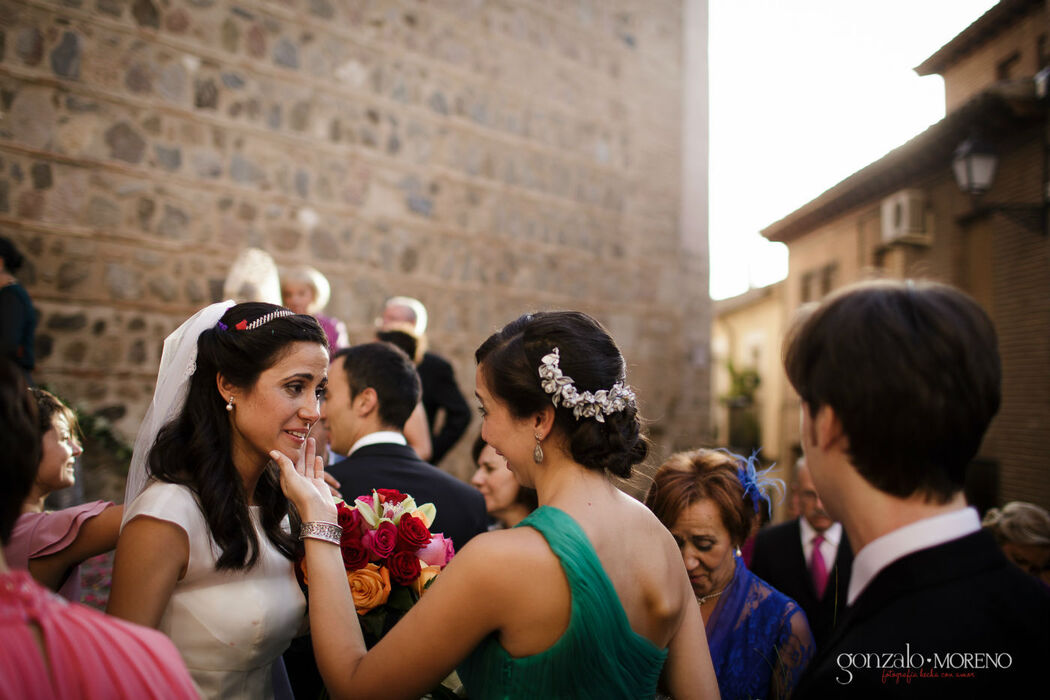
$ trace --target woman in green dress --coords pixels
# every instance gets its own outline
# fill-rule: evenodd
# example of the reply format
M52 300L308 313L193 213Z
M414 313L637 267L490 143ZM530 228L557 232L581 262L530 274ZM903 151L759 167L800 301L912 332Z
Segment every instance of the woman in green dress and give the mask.
M415 606L370 652L365 650L338 547L321 539L306 539L312 636L319 668L333 697L417 698L457 667L470 698L611 697L652 698L659 685L675 698L717 697L718 689L694 595L674 539L646 507L619 491L611 477L626 478L648 452L641 434L634 394L626 382L624 361L614 342L598 323L580 312L553 312L522 316L492 336L477 351L476 395L484 418L481 436L505 458L521 484L537 489L540 507L515 528L483 534L463 548ZM282 486L305 521L335 522L335 508L323 477L323 466L308 447L298 464L277 452L272 455L281 467Z

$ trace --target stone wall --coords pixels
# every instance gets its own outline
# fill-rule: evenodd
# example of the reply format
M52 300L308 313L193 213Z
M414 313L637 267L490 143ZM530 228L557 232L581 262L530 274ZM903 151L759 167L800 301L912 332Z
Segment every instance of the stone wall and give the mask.
M243 246L262 246L281 264L309 262L327 275L334 291L327 312L347 321L353 341L366 340L383 299L392 293L418 296L431 311L430 345L453 362L466 395L473 393L472 350L489 332L526 310L578 307L605 321L625 353L658 442L657 454L698 443L709 431L707 249L684 251L679 221L683 82L682 3L674 0L429 0L0 0L0 233L15 240L29 260L21 275L40 312L38 378L90 410L101 412L130 440L148 403L164 335L199 306L218 298L229 263ZM468 473L463 445L444 465L455 473Z

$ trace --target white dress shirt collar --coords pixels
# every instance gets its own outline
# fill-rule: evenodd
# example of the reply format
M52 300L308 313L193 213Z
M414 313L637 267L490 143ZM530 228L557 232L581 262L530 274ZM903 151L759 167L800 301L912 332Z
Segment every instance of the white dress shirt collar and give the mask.
M856 554L853 562L847 602L851 605L879 572L894 562L913 552L930 548L972 534L980 529L980 521L976 510L971 507L961 509L923 519L894 530L870 542Z
M829 573L835 563L840 542L843 535L841 522L833 522L823 533L824 539L821 545L821 553L825 563L826 569ZM818 533L803 515L799 519L802 549L806 566L810 566L815 537Z
M349 451L347 456L351 455L360 448L370 445L379 444L390 444L407 445L407 441L402 433L394 431L378 431L364 436L354 443Z

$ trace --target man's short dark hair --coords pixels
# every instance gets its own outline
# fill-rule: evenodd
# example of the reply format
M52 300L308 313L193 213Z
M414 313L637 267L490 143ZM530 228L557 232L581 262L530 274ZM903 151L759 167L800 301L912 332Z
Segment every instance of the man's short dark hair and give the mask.
M810 312L799 316L785 338L784 363L789 380L814 416L824 404L834 410L848 439L850 461L866 480L881 491L903 498L920 492L933 501L945 503L962 488L966 467L977 451L986 430L1000 405L1001 371L995 329L987 314L973 299L956 289L939 283L885 280L855 284L837 291Z
M372 342L338 350L332 359L342 358L344 369L348 376L351 400L366 388L373 388L377 394L379 418L384 425L402 430L409 417L419 402L421 394L421 384L414 364L406 353L392 344L383 342Z

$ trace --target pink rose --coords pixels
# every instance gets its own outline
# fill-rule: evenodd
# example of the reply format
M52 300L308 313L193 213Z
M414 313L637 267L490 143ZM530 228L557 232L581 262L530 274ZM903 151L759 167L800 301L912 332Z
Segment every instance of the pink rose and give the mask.
M362 539L364 544L372 554L372 561L383 559L387 557L393 552L397 542L397 528L392 522L384 521L379 524L378 528L367 531Z
M434 533L429 544L421 548L416 552L416 556L428 565L443 567L451 560L455 553L452 540L444 536L443 533Z

